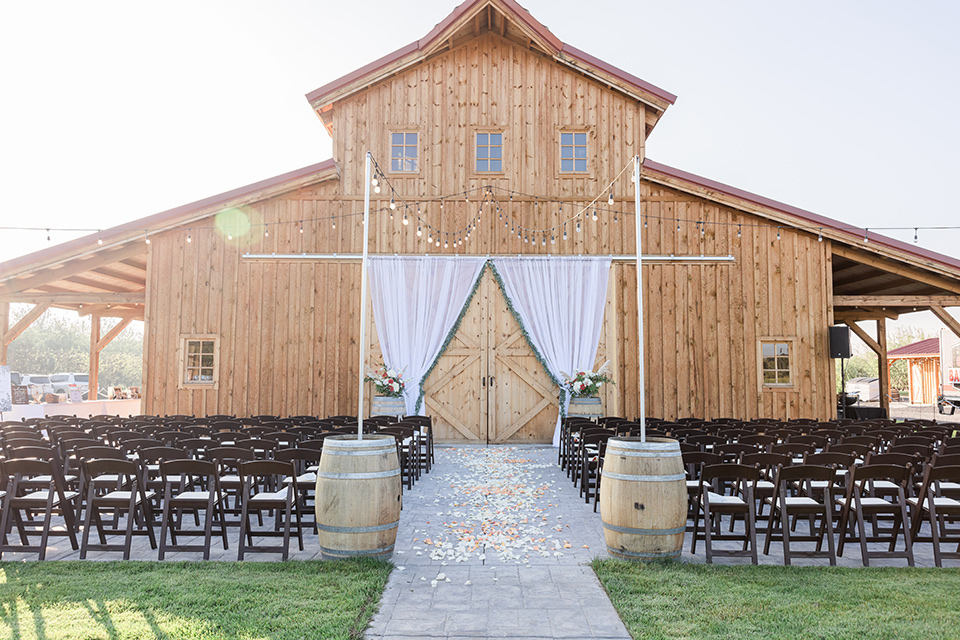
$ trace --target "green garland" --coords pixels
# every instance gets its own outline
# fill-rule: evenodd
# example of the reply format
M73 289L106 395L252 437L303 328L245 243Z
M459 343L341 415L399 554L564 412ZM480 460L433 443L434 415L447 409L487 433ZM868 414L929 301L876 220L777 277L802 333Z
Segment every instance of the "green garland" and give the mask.
M425 393L424 384L438 363L440 358L444 353L455 336L468 309L471 302L479 287L485 269L491 264L488 260L481 269L457 319L448 333L435 359L422 377L419 386L419 393L415 407L415 413L419 415Z
M533 352L536 359L547 373L551 381L558 386L560 390L559 397L561 417L566 417L566 411L565 409L567 390L564 384L555 377L547 365L542 355L533 342L519 314L516 310L512 301L507 293L502 277L492 260L488 262L495 279L504 295L509 310L519 325L522 334L529 346Z

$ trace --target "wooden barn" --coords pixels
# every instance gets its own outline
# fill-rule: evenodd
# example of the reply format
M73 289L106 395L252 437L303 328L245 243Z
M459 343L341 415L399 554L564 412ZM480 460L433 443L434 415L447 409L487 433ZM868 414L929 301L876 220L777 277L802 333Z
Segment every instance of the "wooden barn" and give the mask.
M885 318L931 308L957 333L960 328L943 308L960 305L960 261L874 234L655 162L646 156L646 141L676 96L562 42L513 0L466 0L424 37L306 95L333 142L333 159L0 264L0 363L6 362L6 347L43 309L54 305L98 318L117 317L145 320L143 407L145 414L328 415L356 413L358 375L379 360L381 348L373 312L367 314L370 359L359 363L361 286L367 151L375 160L368 249L371 256L539 257L543 263L586 256L610 259L595 365L609 361L615 383L601 394L606 414L636 416L639 410L636 236L642 231L646 414L663 417L835 417L835 382L827 332L830 325L876 319L876 336L857 330L886 359ZM434 416L441 441L549 442L560 408L559 386L531 342L494 269L484 267L448 342L424 381L423 412ZM36 311L11 328L8 303L36 303ZM97 356L105 340L96 321L91 341L93 387ZM632 158L642 160L638 225ZM569 290L571 301L585 292Z

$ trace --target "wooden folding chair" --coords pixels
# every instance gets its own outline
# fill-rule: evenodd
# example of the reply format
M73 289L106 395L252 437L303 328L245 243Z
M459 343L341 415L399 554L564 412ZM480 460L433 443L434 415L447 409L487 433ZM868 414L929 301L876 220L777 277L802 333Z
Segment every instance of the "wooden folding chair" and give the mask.
M738 464L705 465L700 474L700 487L690 553L695 554L697 540L702 539L705 543L706 562L712 564L714 556L737 557L750 557L753 564L758 564L755 518L754 487L760 476L760 471L755 467ZM743 535L733 532L724 534L720 532L723 515L743 517L745 523ZM713 541L743 541L743 550L714 550ZM702 537L699 528L702 513L704 525Z
M842 557L846 540L859 540L863 564L868 567L870 558L905 558L910 566L915 566L905 493L911 474L910 467L887 464L868 464L851 468L851 477L845 496L835 498L842 507L837 555ZM872 517L882 515L892 516L894 526L886 533L874 526L873 536L868 536L865 525L865 517ZM874 483L882 481L896 486L896 491L884 490L889 500L874 494ZM889 542L887 552L871 552L867 544L876 542ZM847 529L853 516L856 520L857 538L847 536ZM897 538L902 528L904 542L904 551L896 551Z
M291 528L295 519L296 533L300 551L304 550L301 512L297 505L299 490L294 463L271 460L240 462L240 474L243 479L243 489L241 495L241 516L238 552L238 560L243 560L246 552L279 553L284 561L288 559ZM272 529L256 529L250 526L249 517L252 511L261 515L265 512L275 512L275 523ZM254 544L254 537L282 537L282 544L271 546Z
M916 498L907 498L912 510L912 526L913 542L932 542L935 566L942 567L942 558L960 559L960 531L956 527L950 528L950 524L956 524L960 519L960 500L942 494L942 485L949 484L953 485L960 484L960 465L935 466L929 464L925 470L920 490ZM924 514L927 515L930 528L930 536L920 537L919 533ZM943 542L958 544L957 550L953 552L940 550Z
M765 535L764 554L768 555L771 541L776 538L780 539L783 545L784 565L791 565L791 555L813 558L828 558L832 567L836 565L836 553L833 529L833 485L835 471L833 467L814 465L781 466L777 473L774 494L766 499L772 508L771 522ZM796 517L805 516L809 519L810 531L808 536L799 536L791 533L790 516ZM816 549L800 551L791 549L791 542L816 542ZM819 516L821 524L818 532L814 532L814 522ZM819 491L813 488L813 482L821 483ZM827 542L827 551L821 550L825 538ZM823 496L819 501L817 495Z
M155 493L146 491L142 468L137 462L105 458L101 459L87 459L82 462L83 474L87 479L86 514L79 559L85 559L88 551L123 551L123 560L130 560L133 535L147 535L152 549L157 549L157 544L153 526L153 514L150 505ZM115 515L113 527L106 528L100 513L105 510ZM123 533L124 544L108 544L106 535L117 535ZM100 544L89 545L89 539L92 525L96 526ZM117 522L124 511L127 515L125 529L120 529ZM109 484L113 486L104 492L97 490Z
M0 491L4 492L0 520L0 557L4 551L23 552L37 552L39 561L45 559L49 535L63 535L68 537L72 548L76 550L79 546L76 535L77 530L75 517L79 493L65 490L61 470L55 461L44 459L12 459L3 462ZM19 545L10 543L7 534L15 525L21 541ZM63 530L53 530L53 515L61 515L64 522ZM40 544L30 546L29 539L40 535ZM38 522L32 517L37 512L42 512L43 522Z
M161 475L165 481L159 550L159 559L163 560L167 550L180 551L202 551L204 561L210 558L211 541L214 531L220 535L224 551L228 549L227 529L217 466L214 462L197 460L160 460ZM198 513L204 511L203 530L189 530L180 525L181 517L184 512ZM204 541L202 545L177 544L176 540L177 534L186 536L203 534ZM167 543L168 531L171 543Z

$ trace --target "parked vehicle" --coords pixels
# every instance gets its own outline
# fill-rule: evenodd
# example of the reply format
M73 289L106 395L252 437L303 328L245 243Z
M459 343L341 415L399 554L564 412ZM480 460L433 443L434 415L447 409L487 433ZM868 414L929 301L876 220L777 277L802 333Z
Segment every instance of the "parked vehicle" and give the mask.
M960 340L948 329L940 329L940 363L941 377L940 394L937 400L938 411L942 414L947 413L952 415L960 404Z
M88 374L72 373L60 373L49 376L54 390L53 393L62 394L69 394L71 391L76 390L83 394L87 393L89 386L89 378Z
M27 386L28 390L28 394L34 397L40 396L41 397L46 394L55 392L49 376L37 374L21 374L22 384Z

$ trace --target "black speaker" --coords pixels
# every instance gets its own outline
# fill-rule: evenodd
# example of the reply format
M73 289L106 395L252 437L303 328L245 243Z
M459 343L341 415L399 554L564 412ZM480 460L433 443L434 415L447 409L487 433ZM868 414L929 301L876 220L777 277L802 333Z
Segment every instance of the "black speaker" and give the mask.
M829 327L829 349L831 358L850 358L852 355L850 345L850 330L848 326L844 325L837 325Z

